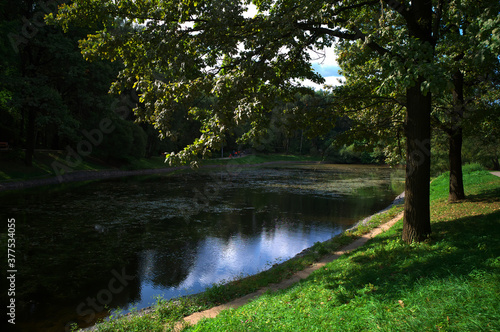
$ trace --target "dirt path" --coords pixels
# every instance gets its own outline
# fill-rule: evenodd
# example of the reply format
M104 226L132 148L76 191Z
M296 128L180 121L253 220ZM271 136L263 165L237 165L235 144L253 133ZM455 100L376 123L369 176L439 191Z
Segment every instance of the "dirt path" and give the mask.
M304 270L297 272L290 278L282 281L276 284L272 284L255 292L234 300L228 303L200 312L198 312L186 317L176 325L176 331L180 331L186 323L190 325L194 325L200 320L204 318L215 318L221 311L232 308L234 309L246 304L251 300L259 296L268 291L275 291L287 288L301 280L306 278L313 272L323 267L328 263L338 258L342 255L358 248L366 243L370 239L387 230L403 217L403 212L402 212L388 222L374 229L361 237L352 243L342 248L333 254L325 257Z
M494 175L495 175L499 177L500 177L500 171L494 171L490 173Z

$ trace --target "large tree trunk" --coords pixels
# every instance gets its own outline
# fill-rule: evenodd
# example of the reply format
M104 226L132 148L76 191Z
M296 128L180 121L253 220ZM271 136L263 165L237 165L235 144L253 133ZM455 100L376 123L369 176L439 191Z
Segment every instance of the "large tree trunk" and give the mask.
M421 89L424 78L419 76L412 86L407 89L407 109L405 125L406 139L406 170L404 220L402 238L406 243L425 240L431 232L430 217L430 204L429 200L430 188L430 117L432 106L431 92L425 94ZM404 14L407 22L410 37L421 42L421 49L413 61L421 64L433 62L434 41L432 35L432 0L413 0L410 6L410 11ZM422 51L426 48L430 48L428 53Z
M448 201L453 202L464 199L465 197L463 182L462 163L461 150L462 152L462 127L452 131L454 132L449 136L449 157L450 169L449 192L449 196Z
M404 221L402 239L408 243L425 240L431 232L430 219L430 205L429 201L430 183L430 124L431 94L424 95L420 88L423 79L419 78L414 86L407 89L407 94L406 135L407 140L406 145L407 150L406 163L405 195L404 216Z
M452 127L449 133L449 157L450 171L449 194L449 201L452 202L464 199L465 197L463 182L462 165L462 122L464 110L464 96L463 92L464 76L459 70L454 74L453 79L454 86L453 97L454 107L452 117Z

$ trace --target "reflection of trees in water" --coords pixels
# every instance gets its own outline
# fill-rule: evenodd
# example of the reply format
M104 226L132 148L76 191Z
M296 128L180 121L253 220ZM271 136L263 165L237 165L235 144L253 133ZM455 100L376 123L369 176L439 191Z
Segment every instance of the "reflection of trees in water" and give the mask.
M66 331L67 323L76 322L81 327L93 325L97 319L106 317L109 308L125 307L129 304L139 300L141 288L139 278L131 278L137 270L138 261L132 257L128 265L107 266L101 270L97 266L85 280L74 281L70 271L66 274L73 282L64 280L65 274L58 275L51 281L47 281L47 276L43 274L42 268L33 292L24 292L21 300L16 295L16 326L19 331ZM54 288L52 292L49 287L57 287L58 282L61 286ZM76 264L74 269L79 268Z
M22 252L19 256L18 265L23 272L18 275L20 287L16 295L21 310L23 303L53 303L59 301L65 302L84 298L92 290L101 289L109 282L111 270L129 266L129 274L136 273L132 266L137 265L133 246L123 246L124 242L131 242L132 239L126 237L127 232L97 232L92 225L83 225L79 223L33 223L29 225L24 221L18 230L21 235L17 243Z
M177 241L163 241L161 246L154 246L158 249L144 251L139 256L141 260L139 270L141 281L149 281L156 286L160 286L169 288L178 286L186 279L193 264L196 256L197 243L194 241L189 241L183 240Z
M16 295L21 312L22 303L41 304L59 303L70 307L108 286L111 270L126 267L128 273L140 275L113 299L113 305L124 306L131 302L140 300L140 282L146 280L159 287L177 287L188 277L204 240L208 237L215 238L228 245L234 237L249 239L264 233L268 239L274 237L278 231L291 230L308 234L315 225L347 228L354 221L386 205L393 197L389 185L356 187L356 197L347 196L337 197L328 193L336 175L328 171L278 170L246 170L231 178L222 176L218 178L204 174L162 177L144 181L132 180L95 183L79 188L77 192L66 192L28 197L12 197L0 203L16 217L18 249L17 263L23 273L18 274L18 284L22 285ZM218 191L203 208L198 210L187 220L179 213L192 207L195 187L204 193L205 186L218 182ZM347 183L358 180L344 179L352 172L343 170L337 178ZM318 191L310 192L311 185L318 184ZM138 255L146 252L154 253L148 258ZM388 172L380 170L380 177L387 177ZM146 267L152 271L147 273Z
M325 222L349 226L354 222L376 210L381 209L391 202L393 194L385 188L369 187L358 189L356 198L347 196L334 199L327 197L321 197L305 194L295 194L286 193L280 194L266 192L262 189L254 189L242 188L229 190L223 198L236 207L242 207L236 212L221 214L206 213L199 217L204 220L205 225L211 225L208 229L209 235L223 239L227 241L236 235L251 237L264 231L272 234L278 227L288 227L298 230L302 230L307 233L312 225L321 224Z

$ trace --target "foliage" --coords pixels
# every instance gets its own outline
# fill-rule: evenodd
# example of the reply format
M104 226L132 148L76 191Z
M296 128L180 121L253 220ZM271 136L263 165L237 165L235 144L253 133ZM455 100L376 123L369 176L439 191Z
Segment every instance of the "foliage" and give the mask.
M0 114L3 120L0 126L0 141L7 141L11 149L26 149L25 158L31 153L30 148L54 150L56 154L69 148L76 151L79 143L88 139L83 133L99 128L100 121L105 118L113 118L119 128L111 135L104 137L107 143L102 146L94 146L92 150L94 156L108 155L112 158L127 162L144 155L146 151L158 155L162 145L159 140L157 131L151 129L145 137L142 128L133 122L136 117L128 115L138 101L129 90L118 96L112 96L108 94L112 80L123 67L121 63L99 60L88 62L83 59L77 42L92 31L87 27L72 26L72 30L65 34L60 27L48 26L42 21L44 15L57 10L54 2L48 4L44 1L9 1L2 3L0 25L2 32L0 36L0 50L2 57L0 64ZM127 124L116 116L117 111L122 112ZM14 158L8 162L18 162L16 157L21 154L8 154ZM127 148L122 150L120 143L126 143ZM120 134L131 136L120 138Z
M433 97L433 115L434 127L449 134L453 130L464 126L468 135L477 137L486 136L481 129L487 130L500 118L497 104L498 96L498 77L500 62L492 45L498 37L498 31L491 31L491 23L498 20L498 1L487 1L478 6L474 1L461 1L438 2L435 14L441 20L436 22L434 33L438 38L434 56L437 65L432 68L428 65L422 72L426 79L422 86L422 90L431 92ZM393 29L393 21L398 19L394 12L381 10L381 13L365 17L364 27L371 30L370 37L387 40L380 43L389 45L389 53L398 52L407 62L395 61L392 57L379 55L377 50L369 47L366 42L344 40L336 45L339 64L346 79L344 86L332 88L344 111L352 120L352 130L347 133L351 139L368 138L372 142L383 147L389 162L400 163L405 151L400 147L405 145L404 127L406 100L405 94L416 74L416 66L412 64L414 57L411 44L405 43L405 27ZM454 78L457 72L463 74L465 100L464 109L458 111L455 98L456 88ZM483 140L485 146L496 146L496 139ZM446 147L436 149L440 151L447 150Z
M123 120L118 117L114 117L113 120L114 130L109 134L104 136L103 142L97 148L96 154L101 155L109 161L118 160L139 159L145 156L146 150L146 141L147 139L146 134L142 128L136 124Z
M218 149L228 133L229 129L243 122L251 123L243 138L254 140L264 136L273 117L268 115L281 103L296 100L298 91L307 91L299 86L297 80L307 78L319 83L323 79L312 70L310 63L312 52L330 46L337 37L347 40L359 40L358 45L374 45L374 31L360 33L358 25L368 29L367 20L375 13L379 13L378 3L347 4L338 8L319 1L306 5L281 0L275 3L255 1L258 12L253 18L245 14L246 2L231 2L215 3L206 1L194 2L187 1L147 2L137 5L128 1L104 2L81 0L65 7L52 20L67 28L72 24L104 24L104 29L82 41L83 54L90 60L100 56L111 60L122 59L125 65L112 88L116 91L134 87L139 90L145 108L135 109L139 119L153 122L163 136L176 137L177 132L172 124L172 116L179 110L183 110L201 123L201 137L176 156L184 160L196 154L207 155L209 149ZM416 58L427 51L413 44L407 45L404 28L399 30L397 36L389 35L391 26L402 23L395 10L388 12L383 25L369 27L382 37L376 41L381 45L394 39L403 57ZM328 120L333 114L328 107L324 113L317 107L297 107L290 114L317 135L319 127L331 128L334 122ZM401 65L388 55L381 60L388 65L388 71L400 70ZM403 80L403 87L410 85L417 69L410 66L406 71L414 73ZM216 97L209 108L200 105L208 96ZM386 85L400 78L396 74L385 78ZM329 28L320 28L320 21ZM323 119L317 117L321 113L327 116ZM342 27L354 33L342 32ZM176 155L172 153L170 157L173 162ZM366 40L369 35L372 42Z
M371 1L301 2L282 0L273 2L267 1L149 1L145 2L77 0L58 11L58 16L50 15L49 20L62 26L67 30L70 24L94 25L101 23L103 27L81 42L83 54L88 59L103 57L112 61L120 59L124 65L111 89L117 93L131 88L138 90L143 107L134 109L139 119L152 122L163 137L176 137L177 133L171 126L173 114L179 110L200 122L200 137L180 152L166 155L170 163L186 161L198 156L205 157L222 146L229 129L241 123L251 124L243 137L251 140L265 136L271 118L270 114L280 103L292 101L298 93L308 91L299 82L305 78L320 84L324 80L313 69L310 62L314 53L331 46L338 39L355 42L360 47L369 47L377 53L376 61L386 69L381 75L374 74L385 91L406 89L406 125L408 177L407 182L408 199L407 214L403 237L407 241L421 241L430 231L427 200L427 185L430 172L430 157L428 153L420 158L419 144L430 139L431 92L441 87L443 70L433 56L436 44L440 41L433 26L441 25L441 3L434 13L431 1L421 0L408 3ZM248 4L256 5L257 15L245 15ZM394 95L385 102L381 107L393 109ZM203 107L202 101L208 97L214 97L210 108ZM373 17L380 17L378 24ZM313 125L321 122L314 119Z
M499 146L494 138L486 142L486 139L478 134L471 135L467 134L463 139L462 156L463 164L465 165L471 163L479 163L485 168L492 170L498 169L496 163L500 155ZM435 132L432 142L432 175L434 176L450 170L449 162L448 137L443 133ZM478 128L478 133L482 130ZM481 148L477 149L479 145Z

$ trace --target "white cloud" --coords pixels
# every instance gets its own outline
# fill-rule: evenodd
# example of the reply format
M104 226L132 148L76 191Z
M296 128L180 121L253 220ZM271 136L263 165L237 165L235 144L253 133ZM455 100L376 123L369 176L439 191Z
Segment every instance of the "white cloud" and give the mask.
M257 13L257 7L253 4L249 4L247 7L247 11L242 15L245 17L250 18L254 17Z
M333 47L329 47L321 50L318 50L314 52L310 51L311 59L312 59L312 63L322 67L324 66L329 67L334 66L338 66L337 57L336 55Z
M310 51L311 61L313 67L315 71L325 78L325 84L335 86L341 85L339 80L344 78L337 73L340 69L338 64L336 55L333 46L325 49L314 51ZM247 12L243 15L246 17L254 17L257 13L257 7L251 3L247 8ZM323 85L319 85L308 80L305 80L301 83L306 86L311 87L318 90L324 88Z
M344 78L340 76L328 76L324 77L325 81L325 84L317 84L309 80L306 80L302 81L302 85L307 86L305 87L310 87L316 90L325 90L325 86L323 85L338 86L342 84L340 81Z

